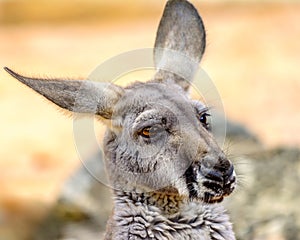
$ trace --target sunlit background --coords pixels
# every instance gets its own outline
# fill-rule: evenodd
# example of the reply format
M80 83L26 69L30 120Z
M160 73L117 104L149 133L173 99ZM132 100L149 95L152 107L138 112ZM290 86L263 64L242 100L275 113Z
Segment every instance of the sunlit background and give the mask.
M296 1L224 1L193 0L205 22L207 33L207 49L202 65L216 85L222 97L227 117L244 125L258 137L266 148L285 145L300 147L300 4ZM19 72L30 76L49 77L85 78L98 65L105 60L120 53L138 48L153 47L156 29L166 1L150 0L116 0L112 1L98 0L51 0L0 0L0 68L7 66ZM80 165L73 139L72 118L67 117L52 105L8 75L4 70L0 70L0 239L23 239L56 199L63 182Z

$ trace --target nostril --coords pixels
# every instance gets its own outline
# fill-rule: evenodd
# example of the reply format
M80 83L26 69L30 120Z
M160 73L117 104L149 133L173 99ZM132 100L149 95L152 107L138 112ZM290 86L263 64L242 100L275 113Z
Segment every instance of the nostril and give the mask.
M217 162L210 156L205 156L201 162L200 170L203 176L207 178L208 179L215 181L222 182L227 185L227 182L231 182L234 171L234 167L233 166L229 160L225 158L219 158Z
M218 161L215 166L215 170L216 169L224 173L225 174L227 174L228 171L231 170L232 166L231 162L227 159L225 158L221 158L221 156L218 160Z
M232 184L236 181L236 177L234 176L233 175L230 179L229 177L228 184Z
M211 179L217 181L221 181L219 182L223 181L223 178L221 174L215 171L210 171L207 175L207 177Z
M234 168L232 164L231 164L226 174L228 177L232 176L233 172L234 172Z
M202 167L201 168L200 170L201 172L206 178L214 181L223 182L223 178L222 174L216 171L207 169Z
M227 184L231 184L235 182L236 181L236 177L234 173L234 168L232 165L227 172L227 173L224 178L224 182L227 186Z

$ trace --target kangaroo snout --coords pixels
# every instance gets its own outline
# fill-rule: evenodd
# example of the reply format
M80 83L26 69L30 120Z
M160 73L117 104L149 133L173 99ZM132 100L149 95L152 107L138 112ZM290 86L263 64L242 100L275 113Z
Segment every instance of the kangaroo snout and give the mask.
M212 180L220 181L224 181L232 175L234 171L234 167L232 163L227 158L223 157L214 158L213 156L205 156L200 162L201 165L200 170L203 175L209 178L212 178Z
M211 156L205 156L200 163L200 168L199 170L203 180L203 186L208 190L205 196L210 196L210 199L218 200L222 201L224 196L225 197L231 194L235 188L236 184L236 176L233 165L230 160L223 156L221 157L215 158Z

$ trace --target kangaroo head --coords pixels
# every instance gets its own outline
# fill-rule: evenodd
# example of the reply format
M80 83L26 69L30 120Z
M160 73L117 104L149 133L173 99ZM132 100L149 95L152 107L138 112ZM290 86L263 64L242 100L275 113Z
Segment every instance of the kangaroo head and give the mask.
M88 81L53 79L49 80L24 77L7 68L8 73L57 105L70 111L97 115L102 120L109 120L110 126L106 133L104 141L104 148L107 172L113 187L125 191L157 191L174 192L180 196L210 203L222 201L224 197L230 194L234 189L236 180L233 166L214 140L207 122L208 108L201 102L191 100L186 94L205 49L205 30L202 21L195 8L188 2L184 0L169 0L166 6L158 30L155 44L154 57L157 71L153 79L145 83L135 83L125 88L120 87L111 83L103 83Z

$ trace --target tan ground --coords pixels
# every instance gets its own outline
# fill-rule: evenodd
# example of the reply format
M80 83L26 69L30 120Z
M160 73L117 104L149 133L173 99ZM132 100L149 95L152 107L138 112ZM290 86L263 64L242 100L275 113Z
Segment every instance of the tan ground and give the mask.
M257 4L245 5L218 5L198 4L206 25L208 36L208 47L202 65L215 83L222 97L226 113L230 118L242 122L259 136L267 147L282 144L300 146L300 43L300 5L293 4L261 5ZM28 220L37 218L56 197L63 181L79 164L72 133L72 118L67 118L54 107L7 75L4 71L0 71L0 236L12 236L14 232L2 227L15 224L26 232ZM8 66L20 72L35 76L64 76L85 77L102 61L122 52L134 49L152 46L160 14L154 14L153 17L115 20L64 25L24 25L0 26L0 66Z

